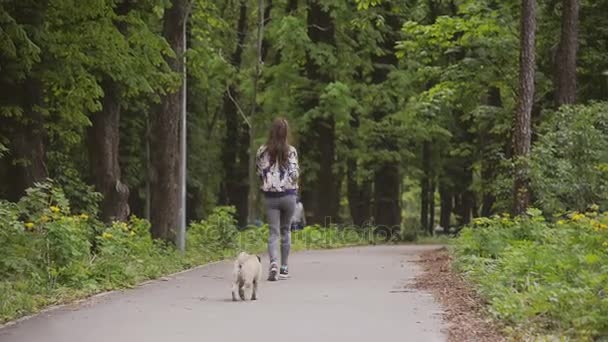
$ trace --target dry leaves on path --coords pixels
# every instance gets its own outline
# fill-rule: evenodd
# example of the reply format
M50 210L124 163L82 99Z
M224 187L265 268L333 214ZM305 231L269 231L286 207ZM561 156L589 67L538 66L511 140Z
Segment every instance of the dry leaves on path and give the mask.
M483 300L476 295L469 284L458 274L452 270L452 260L446 248L425 252L420 255L420 259L412 262L419 263L423 270L420 276L416 278L413 286L417 289L432 293L444 309L443 319L448 323L448 341L454 342L471 341L481 341L485 342L506 341L505 337L500 334L497 326L488 315L484 306Z

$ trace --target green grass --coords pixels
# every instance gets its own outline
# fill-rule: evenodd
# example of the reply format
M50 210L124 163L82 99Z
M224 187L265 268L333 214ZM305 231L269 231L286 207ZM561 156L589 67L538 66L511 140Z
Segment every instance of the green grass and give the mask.
M425 245L448 245L454 241L454 238L446 235L437 235L435 236L418 236L415 242L416 244Z

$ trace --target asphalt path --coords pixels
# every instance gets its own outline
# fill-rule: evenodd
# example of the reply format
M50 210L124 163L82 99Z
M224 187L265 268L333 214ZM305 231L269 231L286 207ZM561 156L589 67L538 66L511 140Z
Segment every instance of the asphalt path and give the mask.
M206 342L261 341L317 342L322 341L374 342L385 341L445 341L444 325L441 319L441 309L430 294L411 289L407 286L421 270L413 261L421 252L438 247L404 245L364 247L294 253L290 259L290 279L274 282L263 281L260 285L257 301L231 302L231 262L221 262L201 267L131 289L94 297L82 303L60 307L0 329L0 342L123 342L161 342L202 341ZM269 261L262 259L265 269Z

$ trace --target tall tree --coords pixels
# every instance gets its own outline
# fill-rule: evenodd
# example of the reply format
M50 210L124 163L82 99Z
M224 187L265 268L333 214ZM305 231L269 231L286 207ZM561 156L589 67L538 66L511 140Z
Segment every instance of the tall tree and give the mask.
M335 137L335 120L332 113L317 113L313 119L310 128L302 136L302 144L307 146L306 150L302 151L303 158L318 158L319 167L315 184L305 184L303 195L305 205L312 214L311 223L325 224L327 220L336 220L338 215L339 201L339 183L334 172L334 167L336 154ZM325 6L318 0L309 0L307 16L308 32L311 42L317 45L317 52L335 48L335 23L330 14L330 9ZM309 111L315 109L319 104L319 93L327 85L333 81L334 77L318 56L313 56L309 53L306 63L306 75L311 82L312 91L304 106L304 110Z
M257 200L256 178L257 178L255 162L256 152L256 147L254 143L256 132L255 125L256 119L255 117L258 110L257 99L260 78L262 73L262 69L264 56L268 49L264 45L264 35L265 17L270 10L272 5L271 1L266 9L264 5L264 0L258 0L258 17L256 41L256 56L255 71L253 79L253 92L251 104L251 109L249 117L249 140L248 145L249 149L248 170L248 192L247 207L248 211L247 218L248 223L253 223L257 216L256 204Z
M20 195L24 194L25 189L33 186L35 182L39 182L45 180L48 176L48 170L46 164L46 132L43 126L43 116L39 109L43 107L43 91L41 83L35 76L29 76L19 88L20 92L19 96L22 100L23 116L17 120L17 125L11 140L14 163L18 171L15 175L16 181L16 194Z
M514 214L523 214L528 207L530 200L529 179L528 174L527 159L530 153L531 145L531 113L534 100L535 86L535 52L536 30L536 0L522 0L521 15L520 40L520 53L519 90L517 108L514 120L513 145L513 156L515 160L515 164L513 188L513 210Z
M580 0L562 0L562 17L561 36L555 61L556 97L556 102L557 106L574 103L576 99L577 81L576 66L577 68L577 60L578 40Z
M9 197L16 199L24 194L25 189L32 186L36 182L44 180L49 176L46 163L46 143L47 133L44 127L43 113L44 107L44 90L40 75L41 46L45 38L44 33L45 16L47 11L48 1L23 1L0 9L0 16L2 16L2 38L4 43L0 60L0 66L2 73L0 80L0 116L3 126L12 128L7 133L10 151L9 156L11 160L11 182Z
M492 182L495 180L500 162L499 153L496 152L501 150L501 137L494 133L489 127L484 125L478 132L479 148L481 152L481 169L482 197L481 216L488 217L493 213L493 208L496 201L496 197L491 187ZM500 89L496 87L491 87L488 91L487 100L488 106L497 110L503 106ZM496 126L496 120L491 120L488 125Z
M432 193L434 193L434 189L431 190L432 165L431 160L431 144L428 140L422 143L422 171L423 173L421 179L421 192L420 196L421 200L421 211L420 216L422 229L431 233L432 231L433 222L430 222L430 205Z
M223 144L222 157L224 172L224 178L220 196L220 202L227 205L235 205L237 212L237 217L240 225L244 225L247 221L248 209L248 194L249 144L250 140L248 127L243 119L244 113L238 102L240 97L236 81L231 81L228 85L224 96L223 109L226 125L225 139ZM248 27L248 0L240 0L236 28L236 43L230 58L230 63L237 74L241 68Z
M347 194L350 212L353 224L360 227L368 223L372 215L372 199L373 195L372 188L373 183L369 178L359 179L358 175L362 166L358 165L357 156L357 140L356 135L347 139L346 143L350 153L347 162ZM349 124L355 133L360 127L360 119L358 114L353 113Z
M175 230L178 224L179 214L179 195L180 129L180 117L182 106L182 87L171 90L161 97L161 102L151 121L151 162L152 166L151 195L151 212L152 236L172 242L176 237ZM181 73L183 66L183 55L185 51L183 32L188 10L189 0L172 0L171 7L165 10L163 17L163 35L174 52L174 56L167 58L167 62L175 73Z
M119 163L120 121L122 92L117 81L111 79L110 75L105 75L102 84L104 95L102 101L102 109L90 116L92 125L88 130L89 139L88 143L91 169L96 190L103 195L100 214L103 221L107 222L127 220L130 211L128 202L129 196L129 187L121 181L121 169ZM131 4L128 0L118 4L114 10L117 16L124 16L129 12ZM127 35L127 25L123 19L115 22L120 35Z
M381 99L377 102L384 104L373 109L372 118L387 131L382 138L382 145L378 148L387 152L390 157L381 159L374 175L374 220L376 224L391 228L395 231L400 230L401 218L400 196L402 179L398 154L399 150L398 141L398 133L391 129L392 127L390 116L394 110L390 104L395 99L385 98L386 94L376 94ZM398 60L395 54L395 45L399 37L399 31L402 25L402 21L399 15L394 12L389 3L383 3L382 8L386 23L379 42L380 52L372 57L373 68L372 75L372 83L384 87L391 72L396 68Z
M100 214L103 221L108 222L126 220L130 212L128 203L129 189L121 180L121 169L119 163L119 148L120 100L121 96L118 84L110 80L103 81L104 96L102 102L103 109L91 115L92 125L88 131L89 139L88 143L91 169L96 190L103 195Z

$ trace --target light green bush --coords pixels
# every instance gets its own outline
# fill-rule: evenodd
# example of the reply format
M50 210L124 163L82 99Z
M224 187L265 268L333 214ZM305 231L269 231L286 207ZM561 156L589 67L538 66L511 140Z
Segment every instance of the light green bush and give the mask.
M577 340L589 340L608 337L608 231L608 215L595 212L581 213L576 212L554 222L548 222L540 215L540 211L531 210L527 216L513 219L507 216L476 220L471 226L464 229L454 245L457 269L461 271L476 285L479 292L489 303L491 312L498 318L517 328L522 328L540 334L568 336Z

